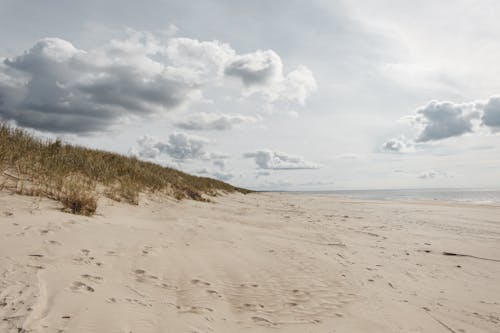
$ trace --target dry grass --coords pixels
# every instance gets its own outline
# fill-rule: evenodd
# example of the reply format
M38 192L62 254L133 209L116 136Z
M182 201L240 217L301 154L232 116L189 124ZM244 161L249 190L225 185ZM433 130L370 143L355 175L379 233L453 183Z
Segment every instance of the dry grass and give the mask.
M0 171L6 177L16 180L16 191L21 194L46 196L61 201L67 210L77 214L92 215L96 209L96 199L101 193L117 201L123 200L134 204L138 204L139 192L158 192L173 196L178 199L188 198L196 200L205 200L206 196L213 196L221 192L231 192L238 191L244 193L248 191L211 178L193 176L171 168L112 153L65 144L60 141L53 141L36 138L23 130L0 124Z
M85 215L89 216L94 214L97 208L97 202L96 197L90 194L83 192L82 193L78 192L71 192L66 195L60 198L60 200L64 206L64 210L76 214Z

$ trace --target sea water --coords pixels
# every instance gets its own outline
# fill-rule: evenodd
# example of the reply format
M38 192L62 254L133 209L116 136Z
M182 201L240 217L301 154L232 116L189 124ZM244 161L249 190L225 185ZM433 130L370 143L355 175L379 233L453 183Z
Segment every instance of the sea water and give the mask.
M323 191L315 191L301 192L299 193L320 194L330 194L362 199L385 200L429 200L452 201L466 202L482 204L500 204L500 190L484 189L376 189L374 190L345 190Z

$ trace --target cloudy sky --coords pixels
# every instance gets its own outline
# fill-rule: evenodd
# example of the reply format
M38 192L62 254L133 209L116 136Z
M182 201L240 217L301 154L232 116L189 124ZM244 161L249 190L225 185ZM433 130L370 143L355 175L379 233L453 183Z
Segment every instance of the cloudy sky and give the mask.
M145 2L122 0L57 1L53 0L0 0L0 119L47 137L59 137L68 142L133 155L192 173L221 179L236 185L257 189L314 190L380 188L500 187L500 19L500 2L495 0L394 1L268 0L245 1L225 0L153 0Z

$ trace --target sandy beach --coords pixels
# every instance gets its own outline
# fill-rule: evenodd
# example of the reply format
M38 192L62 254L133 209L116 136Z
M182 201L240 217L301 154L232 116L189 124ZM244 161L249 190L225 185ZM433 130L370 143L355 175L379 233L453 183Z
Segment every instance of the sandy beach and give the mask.
M50 200L0 192L0 332L307 332L500 332L500 206L434 202L364 201L324 195L300 195L275 193L237 194L217 197L212 203L154 197L141 197L139 207L100 198L98 213L92 217L77 216L61 212L59 203Z

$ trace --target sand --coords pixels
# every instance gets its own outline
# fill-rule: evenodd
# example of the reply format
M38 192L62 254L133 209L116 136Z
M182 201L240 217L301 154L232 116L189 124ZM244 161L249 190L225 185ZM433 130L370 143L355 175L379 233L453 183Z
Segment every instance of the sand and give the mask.
M214 204L188 201L178 202L164 198L142 197L139 207L101 199L96 217L82 217L61 212L59 204L51 200L0 193L0 332L262 332L500 332L500 207L440 202L363 201L323 195L311 196L271 193L219 196ZM443 255L443 252L468 255L464 256Z

